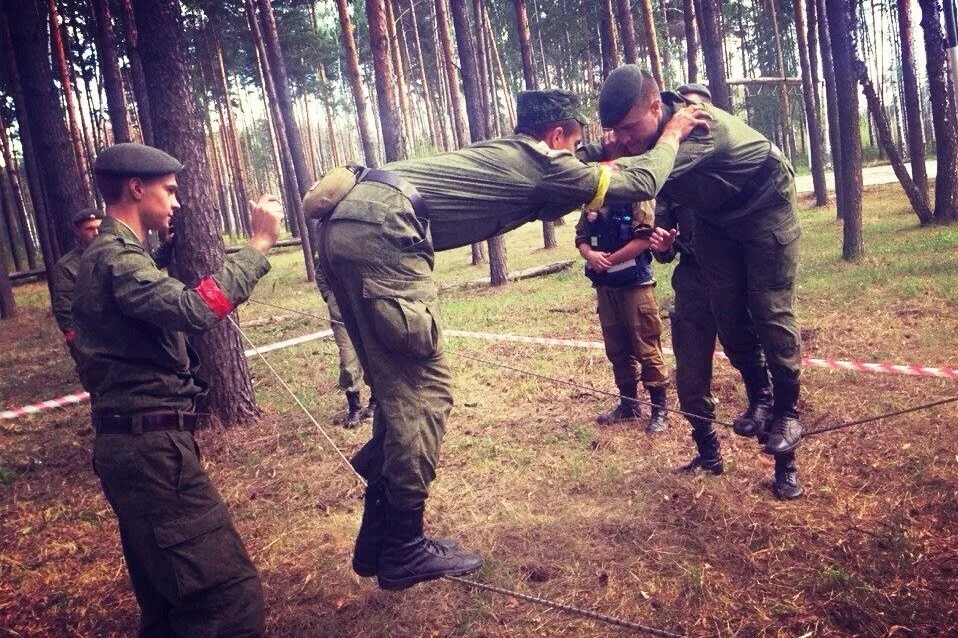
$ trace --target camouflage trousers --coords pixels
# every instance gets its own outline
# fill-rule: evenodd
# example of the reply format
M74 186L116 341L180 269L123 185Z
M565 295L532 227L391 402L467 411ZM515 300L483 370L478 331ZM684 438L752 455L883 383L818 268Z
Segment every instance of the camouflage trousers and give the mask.
M383 478L389 503L400 510L421 507L428 496L428 488L434 477L445 423L452 406L452 376L444 356L436 287L431 276L435 259L427 221L417 218L408 199L395 189L372 181L358 184L319 227L319 260L339 305L343 321L379 402L373 418L372 438L353 458L354 467L371 483Z
M664 361L661 342L662 324L659 314L659 308L652 285L628 287L597 286L597 309L607 356L612 365L616 385L620 387L635 384L639 379L646 388L661 387L668 384L669 370Z
M136 434L103 434L95 438L94 468L118 520L121 542L129 575L141 611L140 638L191 637L257 637L263 635L264 607L260 579L234 526L227 509L200 462L198 446L189 431L161 431Z
M328 308L330 323L339 356L339 375L338 386L345 392L360 392L360 384L363 379L363 371L358 356L343 322L342 315L335 297L322 271L318 260L316 266L316 284Z
M672 344L676 360L676 389L681 409L685 412L700 417L702 421L711 422L714 417L716 401L711 392L713 365L717 331L709 299L708 288L701 270L693 259L683 255L673 273L672 284L675 295L674 308L670 316ZM693 426L698 419L686 416Z

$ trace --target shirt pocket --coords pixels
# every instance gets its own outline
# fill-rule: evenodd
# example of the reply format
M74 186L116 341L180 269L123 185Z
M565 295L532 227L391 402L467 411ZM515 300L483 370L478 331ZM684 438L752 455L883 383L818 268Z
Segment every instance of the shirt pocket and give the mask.
M376 336L387 350L395 354L416 359L429 359L441 353L442 343L441 329L438 320L438 298L435 283L430 279L404 279L379 278L363 280L363 296L367 303Z

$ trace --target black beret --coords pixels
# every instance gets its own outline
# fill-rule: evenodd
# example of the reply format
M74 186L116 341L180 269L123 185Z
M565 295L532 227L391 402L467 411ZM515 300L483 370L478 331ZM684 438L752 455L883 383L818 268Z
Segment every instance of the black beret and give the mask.
M611 128L617 126L625 117L642 94L644 84L651 76L649 72L634 64L627 64L619 67L611 72L604 82L600 92L598 107L601 124L603 128Z
M105 216L103 212L99 209L94 207L89 207L76 212L72 217L72 223L75 225L93 219L103 219Z
M183 169L183 164L162 150L146 145L135 143L121 143L103 149L96 158L93 169L94 173L122 176L159 176L178 172Z
M556 89L525 91L519 93L517 97L517 128L560 122L565 120L574 119L584 126L588 123L588 119L582 111L580 98L572 92Z
M689 83L681 86L676 89L676 92L684 96L690 93L699 95L711 101L712 97L710 90L705 85L696 83Z

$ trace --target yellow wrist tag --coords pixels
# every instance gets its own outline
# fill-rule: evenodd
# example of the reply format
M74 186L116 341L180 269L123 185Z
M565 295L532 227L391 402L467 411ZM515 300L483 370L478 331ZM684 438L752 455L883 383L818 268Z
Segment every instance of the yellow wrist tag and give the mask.
M602 206L610 184L612 171L608 166L603 165L599 165L599 179L594 197L586 206L586 210L595 211L601 208Z

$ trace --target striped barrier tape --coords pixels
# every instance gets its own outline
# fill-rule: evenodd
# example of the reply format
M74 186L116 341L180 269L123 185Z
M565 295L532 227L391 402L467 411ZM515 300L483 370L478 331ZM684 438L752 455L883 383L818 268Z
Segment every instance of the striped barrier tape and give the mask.
M807 367L834 370L931 378L942 378L958 380L958 369L943 367L933 367L902 364L880 363L806 357L802 359L802 364ZM604 344L599 341L575 340L537 337L470 331L446 330L445 334L452 337L469 338L491 341L590 349L604 349ZM89 399L89 394L82 392L6 411L0 412L0 420L8 420L53 409L84 402ZM332 330L325 330L257 348L261 354L332 336ZM727 360L727 356L720 351L715 351L716 358ZM256 352L251 349L244 352L248 358ZM673 351L669 348L663 348L665 353L672 355Z

